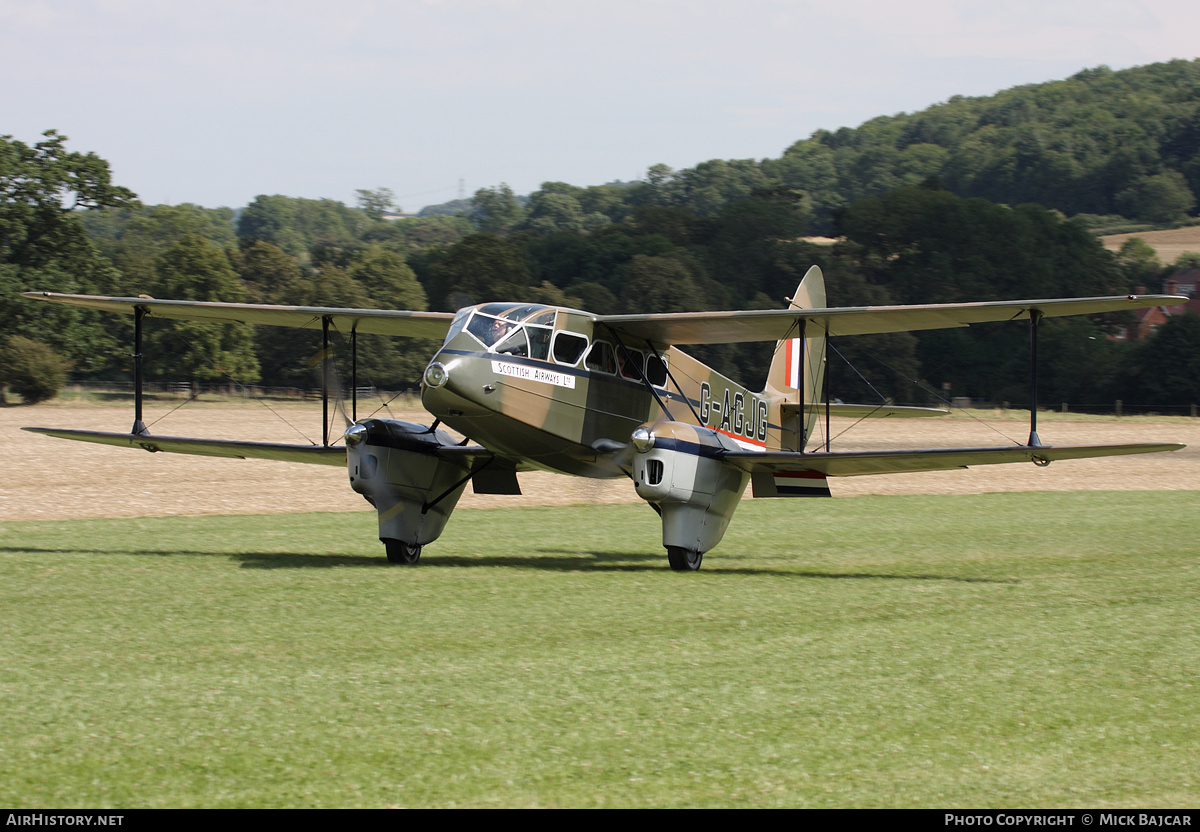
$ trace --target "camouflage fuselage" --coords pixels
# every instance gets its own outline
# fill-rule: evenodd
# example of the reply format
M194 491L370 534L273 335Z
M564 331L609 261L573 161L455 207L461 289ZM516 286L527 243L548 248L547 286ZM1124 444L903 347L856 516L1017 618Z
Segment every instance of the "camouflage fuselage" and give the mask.
M442 385L424 384L422 394L424 407L446 424L499 455L545 469L591 477L613 477L626 475L611 451L628 443L633 430L644 423L668 420L706 426L736 440L742 447L766 449L778 436L777 403L734 382L676 348L617 338L585 313L569 309L517 304L489 304L462 310L433 362L446 370Z

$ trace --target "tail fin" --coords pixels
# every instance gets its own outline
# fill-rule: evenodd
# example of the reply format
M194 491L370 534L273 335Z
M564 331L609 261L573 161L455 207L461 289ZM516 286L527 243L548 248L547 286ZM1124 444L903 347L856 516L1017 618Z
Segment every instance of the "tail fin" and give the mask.
M767 450L802 451L816 423L817 409L825 366L825 335L810 325L807 333L801 324L793 338L778 341L770 367L764 395L768 402L770 428L768 432ZM826 303L824 280L820 267L812 266L805 275L790 303L789 309L825 308Z

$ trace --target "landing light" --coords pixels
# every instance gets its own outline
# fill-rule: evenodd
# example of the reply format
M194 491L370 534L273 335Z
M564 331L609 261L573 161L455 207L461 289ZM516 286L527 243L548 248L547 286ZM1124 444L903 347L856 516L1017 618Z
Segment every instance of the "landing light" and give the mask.
M647 452L654 447L655 439L653 432L645 427L639 427L633 431L631 438L632 442L638 452L643 453Z
M442 387L448 380L448 372L444 365L439 362L434 362L429 364L424 373L424 381L429 387L436 388Z

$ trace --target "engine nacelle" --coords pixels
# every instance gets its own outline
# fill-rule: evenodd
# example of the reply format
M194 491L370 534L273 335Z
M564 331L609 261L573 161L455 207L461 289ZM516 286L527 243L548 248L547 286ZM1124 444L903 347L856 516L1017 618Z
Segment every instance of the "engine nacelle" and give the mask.
M437 448L456 444L450 435L420 425L388 419L368 419L355 424L346 433L348 471L352 488L366 498L377 509L380 539L400 541L412 545L422 545L436 540L442 532L465 487L470 470L469 466L449 461L437 455Z
M709 551L719 543L744 493L749 477L748 473L721 459L721 451L738 450L737 444L712 430L677 422L660 422L641 426L634 431L632 439L636 453L633 459L635 488L641 498L658 507L662 516L663 546L698 553Z

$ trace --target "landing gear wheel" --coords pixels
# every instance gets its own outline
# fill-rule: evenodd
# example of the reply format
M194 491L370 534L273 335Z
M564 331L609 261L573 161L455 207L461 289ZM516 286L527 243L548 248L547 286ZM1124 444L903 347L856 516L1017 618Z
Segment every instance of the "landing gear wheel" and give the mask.
M700 568L702 560L702 553L681 547L668 546L667 550L669 563L672 570L677 571L695 571Z
M384 539L384 543L388 562L394 564L414 565L418 563L422 548L420 544L410 544L402 541L391 539Z

